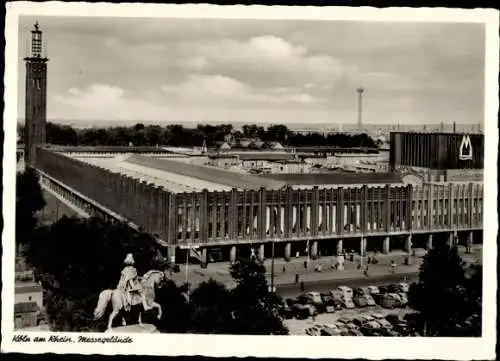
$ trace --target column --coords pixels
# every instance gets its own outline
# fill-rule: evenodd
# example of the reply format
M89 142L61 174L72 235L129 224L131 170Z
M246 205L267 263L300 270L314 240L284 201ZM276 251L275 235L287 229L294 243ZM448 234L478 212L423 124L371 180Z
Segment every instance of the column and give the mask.
M259 245L258 252L257 256L259 261L263 262L265 258L264 256L265 246L266 245L263 244Z
M311 251L310 249L311 255L311 259L315 260L316 259L318 258L318 241L313 241L311 244Z
M409 234L405 240L405 250L407 253L408 263L406 264L410 265L412 262L412 236L410 235Z
M450 232L448 236L447 243L448 247L450 247L450 248L454 246L454 239L455 235L454 232Z
M208 253L208 249L207 247L203 247L202 249L201 247L201 259L200 257L201 266L204 267L207 265L208 257L207 258Z
M365 256L366 254L366 238L362 237L360 241L360 254L361 256Z
M433 236L434 235L430 234L428 236L427 243L427 247L426 245L427 250L429 250L433 248Z
M337 256L343 254L343 240L341 239L340 238L337 242L337 248L336 252Z
M285 257L284 257L286 261L290 261L291 257L291 242L287 242L285 245Z
M167 249L167 256L169 260L171 263L175 263L176 261L176 250L175 246L170 245Z
M236 246L231 246L230 249L230 254L229 259L230 257L230 263L233 264L236 260Z
M405 240L405 250L406 252L411 254L412 248L412 236L410 235L409 234Z
M390 237L385 237L383 241L383 251L382 249L383 254L389 254L390 252Z

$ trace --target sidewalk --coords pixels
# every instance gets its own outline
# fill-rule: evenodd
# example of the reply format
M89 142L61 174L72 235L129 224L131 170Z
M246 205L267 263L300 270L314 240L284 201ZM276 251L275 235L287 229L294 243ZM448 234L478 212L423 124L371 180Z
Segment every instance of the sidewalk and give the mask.
M297 273L303 282L314 281L337 280L344 279L365 278L361 270L357 269L360 259L360 255L355 255L353 263L346 258L343 271L332 269L332 257L323 257L317 260L310 260L308 268L304 268L304 261L308 258L304 257L294 258L287 262L282 259L275 259L274 266L274 284L277 286L291 284L295 284L295 276ZM404 265L404 259L407 255L404 251L394 252L388 255L378 254L376 256L378 263L374 265L369 265L368 272L370 277L388 275L392 274L391 261L396 263L395 273L399 274L414 273L418 272L423 257L427 252L422 249L415 249L415 257L412 257L412 264L408 266ZM211 278L224 284L230 288L234 286L234 282L230 275L230 265L227 261L222 263L217 263L209 264L206 269L202 269L199 265L189 265L187 274L187 278L190 284L195 287L203 281L207 281ZM473 262L478 259L481 261L482 247L478 244L473 250L473 254L469 255L465 255L465 249L460 246L459 251L465 262ZM186 269L185 265L180 265L181 271L172 276L172 280L179 282L185 282L186 278ZM272 263L268 258L264 263L267 271L266 276L270 282ZM322 272L315 272L314 267L320 263L322 267ZM367 253L367 256L373 256L373 253ZM364 257L364 264L366 264L367 257ZM285 266L285 272L283 272L283 266Z

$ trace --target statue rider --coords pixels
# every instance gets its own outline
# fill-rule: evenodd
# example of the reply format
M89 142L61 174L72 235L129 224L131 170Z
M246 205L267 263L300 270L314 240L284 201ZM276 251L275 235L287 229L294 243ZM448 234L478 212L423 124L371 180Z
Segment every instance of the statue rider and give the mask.
M132 303L132 292L135 292L139 294L145 311L151 308L147 304L143 290L135 266L135 262L132 254L127 254L124 262L125 266L121 273L121 277L119 282L117 288L123 292L124 298L124 310L128 312L130 311Z

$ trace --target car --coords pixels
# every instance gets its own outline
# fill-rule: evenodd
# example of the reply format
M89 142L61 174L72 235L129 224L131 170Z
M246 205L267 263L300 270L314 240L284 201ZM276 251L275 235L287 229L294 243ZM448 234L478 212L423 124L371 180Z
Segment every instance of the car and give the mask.
M369 304L368 303L365 296L363 295L356 294L353 298L353 301L357 307L365 307Z
M281 316L285 319L292 319L294 314L291 308L286 305L285 306L281 308L280 312Z
M312 336L320 336L321 334L321 330L320 328L316 326L313 326L306 329L306 334Z
M344 299L343 302L343 306L347 309L352 309L356 308L356 307L352 299Z
M387 287L387 292L390 293L395 293L400 292L400 285L398 284L389 284Z
M393 327L393 326L390 322L385 319L381 318L383 319L377 319L376 322L383 328L388 329L392 329Z
M380 305L385 308L391 309L394 308L399 307L400 302L399 297L395 294L391 293L389 294L385 294L381 301Z
M354 329L352 330L350 330L351 335L356 336L364 336L362 332L360 330Z
M359 295L363 295L367 293L367 290L363 287L358 287L354 289L354 296Z
M298 299L292 298L287 298L285 301L286 305L291 308L292 308L294 304L298 303L297 300Z
M344 325L350 322L351 321L350 319L345 317L340 317L342 318L337 319L337 323L338 322L342 324L342 327L346 326Z
M371 313L370 315L376 320L385 319L386 317L386 316L380 313Z
M373 297L369 294L365 294L364 297L365 297L367 302L367 306L375 306L376 304L376 303Z
M352 288L345 286L338 286L337 289L338 290L341 292L342 292L343 296L347 298L351 298L352 300L353 294L354 296Z
M341 308L341 305L335 301L335 299L329 294L321 294L322 299L326 314L327 313L334 313L337 309Z
M405 292L405 293L409 292L409 284L405 282L402 282L398 283L398 284L400 291L401 292Z
M386 286L380 286L378 287L379 291L380 294L384 294L388 293L388 287Z
M292 307L292 311L296 319L306 319L316 314L316 311L313 306L309 305L296 304Z
M371 295L374 301L377 305L379 305L381 304L383 299L385 295L386 294L380 293L376 293L378 294L373 294Z
M407 306L408 302L408 298L406 293L402 292L400 292L399 294L398 292L399 299L400 297L401 307L403 307Z
M321 295L319 292L314 292L310 291L312 292L308 292L305 294L308 298L309 297L313 304L322 304L322 300Z
M358 326L352 322L350 322L346 324L346 327L350 330L358 329Z
M406 321L401 316L401 315L393 313L386 316L385 319L393 325L397 324L398 323Z
M359 327L360 327L367 321L362 317L358 317L360 316L353 318L352 322L358 326Z
M330 291L331 296L335 299L342 299L344 295L345 294L341 291L342 290L336 289Z
M379 287L371 285L373 286L367 286L368 291L371 295L380 293Z
M307 305L311 305L315 307L318 313L324 313L325 311L325 307L318 292L309 292L304 294L303 294L298 297L298 301L300 304Z

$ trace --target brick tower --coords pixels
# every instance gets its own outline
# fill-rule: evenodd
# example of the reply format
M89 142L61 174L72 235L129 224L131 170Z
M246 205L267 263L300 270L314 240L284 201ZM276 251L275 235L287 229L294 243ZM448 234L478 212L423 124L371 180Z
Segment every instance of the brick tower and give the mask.
M31 32L31 54L24 59L26 63L25 123L25 164L33 167L35 159L35 150L37 145L46 143L46 106L47 84L47 66L48 58L44 55L42 47L42 32L39 27L38 22L35 22L34 28Z

